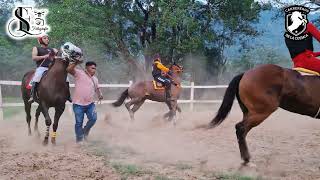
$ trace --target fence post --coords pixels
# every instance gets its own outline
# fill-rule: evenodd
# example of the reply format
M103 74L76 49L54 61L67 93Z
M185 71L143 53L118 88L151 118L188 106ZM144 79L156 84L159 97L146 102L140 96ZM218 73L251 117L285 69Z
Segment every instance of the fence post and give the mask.
M0 86L0 121L4 120L3 113L3 101L2 96L1 83Z
M193 111L194 106L193 102L194 104L193 100L194 102L194 82L191 82L190 95L190 111Z

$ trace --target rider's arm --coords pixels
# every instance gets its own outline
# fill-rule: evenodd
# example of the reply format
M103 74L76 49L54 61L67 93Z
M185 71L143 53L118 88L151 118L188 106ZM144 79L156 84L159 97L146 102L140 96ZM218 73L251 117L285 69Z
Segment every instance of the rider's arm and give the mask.
M158 63L160 62L156 63L157 68L158 68L162 71L166 73L169 72L169 69L160 63Z
M40 61L49 57L49 55L40 56L36 55L38 54L38 51L36 47L33 47L32 52L32 59L35 61Z
M312 36L320 42L320 31L310 22L308 22L307 27L307 32L311 33Z
M95 82L97 86L96 92L100 101L101 100L103 99L103 96L99 86L98 80L99 79L95 78Z

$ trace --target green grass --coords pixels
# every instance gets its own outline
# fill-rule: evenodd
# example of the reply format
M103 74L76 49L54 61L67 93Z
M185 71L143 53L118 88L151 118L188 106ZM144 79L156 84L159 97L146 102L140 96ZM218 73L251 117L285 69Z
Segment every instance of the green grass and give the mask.
M128 179L129 177L133 176L137 177L142 176L146 174L154 174L150 171L148 171L144 170L136 165L130 164L126 164L117 162L113 162L112 164L111 162L112 167L121 175L121 179L124 180Z
M23 107L7 107L3 108L4 121L5 120L7 120L12 117L23 112L24 112Z
M104 158L104 164L107 166L112 166L116 171L118 173L121 175L121 179L124 180L128 179L130 177L135 176L133 177L142 176L146 174L152 174L152 172L150 171L144 170L141 168L133 164L128 164L117 162L111 162L110 158L115 159L121 159L121 154L126 154L132 155L132 153L134 153L132 149L124 147L112 147L107 144L100 141L91 141L84 147L95 156L100 156Z
M3 97L3 103L16 103L23 102L22 98L20 97Z
M115 163L111 163L113 168L119 173L123 175L132 175L137 176L142 173L144 173L135 165L129 164Z
M5 107L3 108L3 112L4 118L5 120L10 118L24 111L23 107ZM21 98L22 97L3 97L3 103L16 103L23 102Z
M153 180L174 180L176 179L169 178L165 176L159 175L154 177L156 178Z
M175 168L178 170L188 170L193 168L191 165L180 162L176 164L175 163Z

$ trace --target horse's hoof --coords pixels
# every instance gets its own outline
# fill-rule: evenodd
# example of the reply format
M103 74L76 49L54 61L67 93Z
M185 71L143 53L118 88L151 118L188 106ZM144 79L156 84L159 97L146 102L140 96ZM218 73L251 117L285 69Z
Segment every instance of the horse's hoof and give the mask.
M56 145L56 140L55 139L51 139L51 143L54 145Z
M252 168L256 168L257 167L256 164L250 162L246 164L248 165L247 166Z
M257 167L254 163L250 162L244 162L243 161L242 166L246 167L255 168Z
M45 139L42 144L45 146L49 145L48 144L48 139Z
M177 123L175 121L174 120L173 125L175 128Z

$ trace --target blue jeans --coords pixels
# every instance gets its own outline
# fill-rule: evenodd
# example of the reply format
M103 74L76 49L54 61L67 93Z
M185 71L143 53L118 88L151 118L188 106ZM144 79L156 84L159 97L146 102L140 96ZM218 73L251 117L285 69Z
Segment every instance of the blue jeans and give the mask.
M96 104L92 103L91 104L84 106L76 104L73 104L73 109L75 116L75 121L76 119L75 125L76 141L78 142L82 141L84 137L88 135L90 130L95 123L97 119L97 114L95 109L95 105ZM83 127L84 113L87 116L88 120L84 128Z
M167 87L169 87L171 84L171 80L170 79L163 76L157 76L153 78L156 80L156 81L161 83Z

